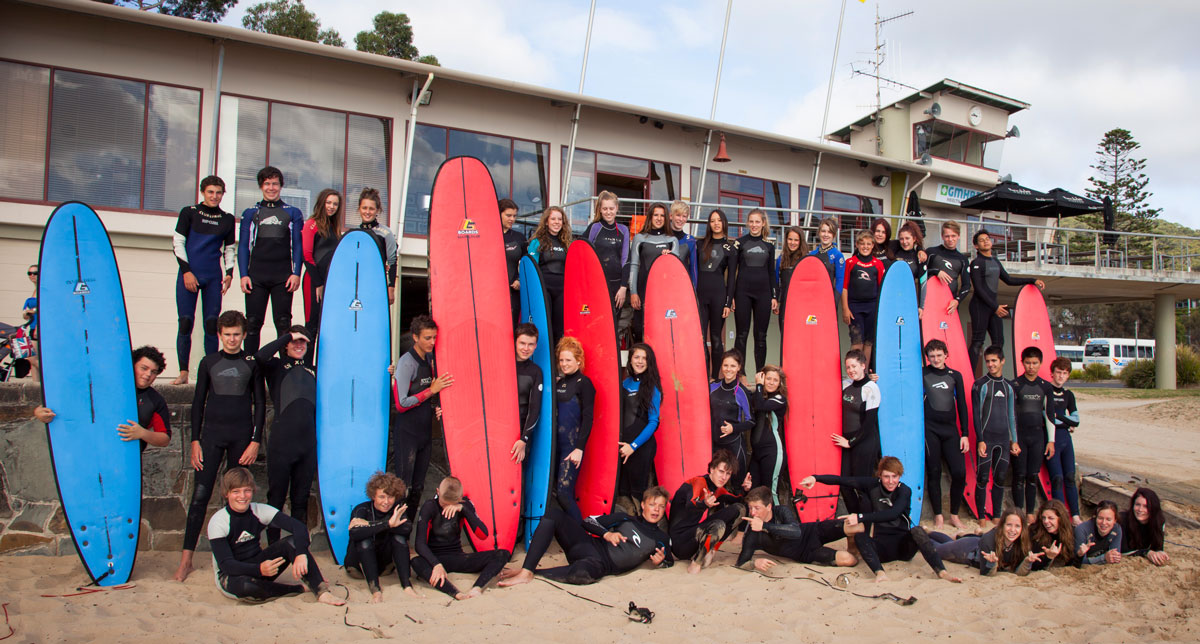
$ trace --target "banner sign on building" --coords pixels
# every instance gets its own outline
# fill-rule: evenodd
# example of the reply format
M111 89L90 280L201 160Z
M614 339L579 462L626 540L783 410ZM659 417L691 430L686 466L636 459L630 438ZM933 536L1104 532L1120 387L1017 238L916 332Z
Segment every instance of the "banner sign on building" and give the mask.
M940 183L935 198L936 201L957 206L963 201L968 199L980 193L980 190L971 189L944 183Z

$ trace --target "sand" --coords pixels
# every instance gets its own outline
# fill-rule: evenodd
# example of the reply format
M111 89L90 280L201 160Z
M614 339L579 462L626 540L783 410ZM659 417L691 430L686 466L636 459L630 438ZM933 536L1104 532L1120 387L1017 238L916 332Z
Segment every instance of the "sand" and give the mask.
M771 569L775 580L731 567L739 547L729 543L711 568L691 577L682 563L665 570L642 569L589 586L566 588L582 596L614 606L610 609L573 596L540 580L510 590L491 586L481 598L456 603L418 581L423 598L407 598L393 577L384 582L385 604L370 606L364 582L347 578L323 552L316 557L338 596L349 596L348 608L319 605L310 594L252 607L226 599L215 589L210 558L200 555L200 568L183 585L168 579L179 559L174 553L141 552L130 590L111 590L72 597L40 597L73 593L87 579L76 557L0 556L0 577L14 642L93 641L162 642L258 642L361 641L388 637L419 642L543 641L579 643L600 641L707 642L803 641L904 642L940 639L968 642L1136 642L1200 641L1200 531L1169 531L1171 564L1158 569L1140 557L1115 565L1035 573L1023 579L1008 573L986 578L965 567L950 564L950 571L966 580L960 586L937 579L919 556L912 562L886 564L891 581L877 585L864 563L850 570L848 591L871 595L884 592L918 599L912 606L850 595L812 581L820 576L833 582L843 570L788 564ZM1175 501L1195 516L1200 508L1187 491L1194 489L1200 399L1134 400L1084 394L1079 397L1084 422L1075 439L1082 473L1100 465L1178 492ZM631 600L657 613L651 626L629 621L622 613ZM451 575L460 588L470 586L473 576ZM561 554L554 548L544 565L562 563Z

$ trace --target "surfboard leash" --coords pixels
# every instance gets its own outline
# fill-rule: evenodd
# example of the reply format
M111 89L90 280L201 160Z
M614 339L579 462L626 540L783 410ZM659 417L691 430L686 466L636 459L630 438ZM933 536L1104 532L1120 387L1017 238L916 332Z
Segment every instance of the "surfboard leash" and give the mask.
M103 587L95 586L96 582L84 586L76 587L77 592L64 594L43 594L39 597L46 598L65 598L81 596L116 590L128 590L136 587L136 584L124 584L108 587Z
M557 589L577 598L602 606L608 608L615 608L615 606L586 597L566 589L542 577L534 577L537 579L544 582Z
M8 602L4 602L6 603L0 604L0 609L2 607L5 619L5 624L8 628L9 632L8 634L0 638L0 640L8 639L15 635L15 628L11 624L9 620L9 615L7 610Z

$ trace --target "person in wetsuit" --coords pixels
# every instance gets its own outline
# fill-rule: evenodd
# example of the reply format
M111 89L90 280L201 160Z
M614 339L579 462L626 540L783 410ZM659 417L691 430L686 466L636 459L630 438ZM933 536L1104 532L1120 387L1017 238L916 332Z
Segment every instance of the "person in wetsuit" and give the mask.
M726 449L717 449L708 465L708 474L687 479L675 493L671 500L669 531L672 555L677 559L691 558L687 571L693 575L710 564L716 551L725 540L733 536L746 513L746 507L741 497L727 488L734 472L735 457Z
M786 230L783 251L777 259L775 264L776 280L779 288L778 309L778 322L780 333L780 354L782 357L782 347L788 289L793 271L800 261L806 256L810 254L807 244L804 239L804 232L802 228L795 226Z
M650 484L654 471L657 448L655 433L659 424L662 390L655 354L649 345L638 343L629 350L624 379L621 384L621 425L618 445L619 451L618 496L630 496L633 508Z
M674 252L680 258L692 281L693 289L697 287L698 262L697 241L695 237L687 232L688 220L690 208L686 202L677 200L671 203L669 210L669 218L671 234L679 241Z
M279 583L275 581L288 565L292 566L294 580L303 580L320 603L337 606L345 605L345 601L332 594L309 550L310 541L306 525L270 506L251 502L256 487L251 473L245 467L231 467L222 478L222 492L227 504L215 513L207 524L206 534L211 546L218 588L228 597L252 603L259 603L302 592L303 586ZM291 536L272 543L264 550L261 546L261 533L268 528L286 530Z
M948 349L943 341L934 338L925 345L924 352L928 364L922 370L926 448L926 471L927 497L934 513L935 528L941 528L944 523L942 508L942 461L946 462L950 477L950 523L961 529L962 524L958 516L966 484L966 466L965 455L970 452L967 394L962 374L946 366Z
M399 360L394 370L393 393L397 413L394 423L392 441L394 448L394 472L407 486L408 496L405 502L409 526L414 525L431 457L433 424L438 402L433 396L454 383L453 375L445 372L435 377L434 350L438 333L437 324L427 315L419 315L412 320L410 327L413 345Z
M1081 524L1078 488L1076 482L1076 467L1072 436L1080 421L1078 409L1073 392L1065 387L1072 369L1070 358L1058 357L1051 362L1052 384L1051 396L1052 410L1051 420L1054 424L1054 454L1047 459L1047 467L1051 482L1051 490L1054 498L1064 502L1069 507L1073 524Z
M978 568L981 575L989 575L999 570L1012 572L1019 576L1028 575L1045 555L1044 551L1032 547L1021 510L1010 506L1002 513L999 524L981 535L967 534L954 539L940 532L928 533L936 545L936 551L942 560Z
M847 476L825 475L807 476L799 485L810 490L815 483L855 488L864 494L864 505L844 517L847 528L860 523L868 525L866 530L855 534L854 540L863 559L875 574L877 583L888 580L881 564L893 561L908 561L919 551L938 577L956 583L961 583L961 579L949 575L928 534L921 526L910 524L911 489L899 480L904 471L901 462L895 457L887 456L880 460L875 476Z
M532 257L539 267L544 288L549 299L551 331L555 345L563 335L563 301L566 257L572 238L572 233L564 211L559 206L551 206L545 210L537 227L527 246L527 254Z
M926 263L927 279L937 278L949 287L953 296L947 307L947 313L954 313L970 292L971 288L969 261L966 255L957 250L960 234L960 225L954 221L942 222L941 233L943 244L929 249ZM921 303L923 309L923 297Z
M630 299L633 310L633 338L636 343L642 341L644 334L644 297L647 280L651 267L658 257L669 252L678 254L679 241L671 232L665 208L662 204L652 204L644 221L642 229L634 238L631 246L628 283L630 287Z
M334 252L341 237L343 201L340 193L332 188L320 191L315 201L312 215L303 225L301 233L305 272L303 283L304 295L305 323L311 337L315 339L320 330L320 315L325 283Z
M193 569L192 560L222 459L226 461L227 469L254 464L259 451L265 419L266 397L262 373L253 355L242 349L242 342L246 335L246 319L239 311L226 311L219 316L217 324L221 350L203 357L198 369L191 415L191 435L190 464L196 472L193 491L187 514L180 565L173 579L183 582Z
M515 329L515 343L518 405L521 424L521 432L510 453L514 462L521 463L525 457L528 444L533 440L533 432L539 422L542 404L544 376L540 367L530 359L535 351L538 340L538 328L531 323L521 323Z
M555 385L556 421L556 437L555 497L560 508L574 519L582 521L582 514L575 498L575 487L579 474L584 452L592 428L595 389L590 379L582 372L584 365L584 353L582 345L573 337L565 336L556 347L560 376ZM606 449L612 446L596 446L597 449Z
M628 227L615 220L619 209L619 201L615 194L603 190L597 197L594 217L585 230L583 236L592 244L604 272L614 311L618 316L625 301L628 289L626 284L630 247L630 235Z
M1003 507L1004 488L1002 482L1010 471L1010 454L1015 457L1020 451L1016 429L1016 396L1012 386L1002 375L1004 362L1003 349L997 346L990 346L983 352L987 373L973 384L971 395L973 402L977 454L976 485L975 500L979 519L995 517ZM991 500L992 511L986 511L988 481L992 481Z
M842 433L830 435L832 442L842 449L841 470L844 475L852 477L870 477L881 456L880 430L878 424L878 411L881 400L881 393L877 385L867 374L867 360L864 352L853 349L846 353L845 364L847 378L843 380L842 401ZM858 489L853 487L842 487L841 492L847 510L851 512L863 512L869 501L864 499Z
M919 293L921 284L925 279L927 271L926 265L927 255L923 248L924 240L919 227L914 221L908 221L899 228L896 239L890 242L888 251L889 259L885 264L889 270L896 262L902 262L907 265L912 272L914 281Z
M176 346L180 374L171 384L186 384L188 380L192 334L198 295L202 301L202 318L205 355L218 350L216 321L221 309L221 299L230 286L236 258L235 219L219 207L226 189L224 181L218 176L208 176L201 181L201 202L184 208L180 211L173 237L173 251L179 266L176 290L179 323Z
M1130 499L1130 508L1119 517L1123 535L1123 556L1145 556L1153 565L1160 566L1167 565L1171 559L1164 549L1165 537L1165 521L1159 497L1153 490L1145 487L1138 487Z
M263 199L242 213L238 249L238 263L241 276L240 287L245 296L247 325L245 348L248 353L256 353L260 345L260 336L269 300L276 331L281 336L291 325L292 294L300 287L303 258L302 229L305 217L298 209L283 202L279 197L283 187L283 174L278 168L268 166L258 171L257 178Z
M500 586L511 586L527 583L533 580L535 572L550 580L579 585L595 583L605 576L625 573L648 561L657 568L665 568L674 565L669 537L658 528L667 504L667 491L659 485L647 490L642 498L640 516L632 517L620 511L605 515L591 516L582 521L576 520L557 508L551 508L538 524L521 568L504 570L500 575ZM552 541L557 541L565 554L569 565L539 570L537 566Z
M817 234L819 245L808 254L818 257L826 267L832 285L835 302L840 302L843 288L845 261L844 256L837 246L837 239L838 225L836 219L831 217L822 220L819 224Z
M892 253L893 247L892 230L891 225L888 219L881 217L877 217L872 222L870 230L874 246L870 254L878 259L888 267L894 260Z
M290 516L303 523L307 523L310 492L317 469L316 416L316 370L308 359L310 342L307 329L301 325L294 325L282 336L260 349L255 355L255 359L266 381L275 414L270 428L267 449L267 504L282 510L284 502L290 498ZM278 530L268 529L268 541L272 543L279 538ZM276 354L285 349L284 359Z
M879 300L885 269L883 262L877 257L871 255L873 242L870 233L864 231L859 233L856 242L857 253L846 262L841 302L843 320L848 326L849 337L852 349L862 350L869 361L874 342Z
M770 232L766 216L761 210L754 209L747 216L747 233L738 239L738 261L736 268L733 310L736 328L735 349L743 358L747 356L747 347L753 317L754 351L756 370L760 370L766 364L767 344L767 331L772 313L778 313L779 297L775 271L775 246L769 240Z
M731 311L736 268L738 261L738 242L727 237L728 222L724 212L716 208L709 215L706 233L698 245L698 260L697 293L702 335L706 340L708 348L707 356L710 382L719 379L720 359L725 350L724 339L725 321Z
M710 407L711 429L714 452L721 449L729 450L733 454L735 467L733 472L734 482L741 481L747 476L749 460L746 450L744 433L751 430L756 425L750 403L751 395L738 379L743 371L742 355L735 350L729 350L722 355L720 379L710 385Z
M971 260L968 269L974 294L969 303L969 311L971 323L971 338L969 351L973 368L978 364L979 352L984 346L985 332L990 338L991 344L1003 347L1005 343L1002 319L1009 316L1008 305L1000 303L998 291L1000 280L1010 286L1023 286L1031 283L1044 290L1045 284L1041 279L1011 277L993 253L993 240L986 230L978 230L973 237L973 244L977 251L975 258Z
M398 270L398 246L395 235L390 227L379 221L378 217L382 209L382 199L378 190L369 187L363 189L358 199L358 212L361 222L358 228L369 232L373 235L379 247L384 264L388 290L389 305L395 302L395 287Z
M1039 476L1043 461L1051 458L1054 453L1054 433L1052 392L1054 387L1037 375L1042 361L1042 351L1033 346L1024 348L1021 355L1024 374L1014 379L1012 385L1015 395L1017 435L1020 448L1014 461L1013 494L1016 506L1026 509L1028 523L1032 523L1038 500Z
M512 554L504 549L482 550L466 554L462 547L461 535L464 522L479 540L489 536L488 528L479 518L471 501L463 496L461 480L450 476L443 479L439 485L437 496L422 505L418 518L415 547L417 554L411 561L412 570L436 589L458 600L464 600L480 596L490 581L502 570ZM473 587L466 593L461 593L446 575L450 572L479 573Z
M829 519L816 522L802 523L792 504L782 505L773 502L774 491L759 485L747 492L746 501L750 518L736 566L745 567L753 560L753 568L764 573L777 563L764 557L753 558L758 550L799 563L813 563L826 566L854 567L858 559L850 552L827 547L824 545L864 531L864 525L859 522L849 527L845 519Z
M1074 526L1067 508L1063 502L1056 499L1048 499L1038 508L1037 519L1029 528L1030 548L1042 552L1044 557L1032 566L1034 571L1055 567L1074 565L1077 560L1074 539ZM1022 511L1013 508L1019 516Z
M411 596L419 596L411 585L408 539L409 527L405 513L406 507L398 502L406 496L406 488L403 481L391 473L377 472L367 481L366 492L368 500L357 505L352 511L349 526L349 541L343 561L348 575L366 579L371 598L368 603L379 603L383 600L379 578L382 570L389 561L394 566L403 590Z
M1076 553L1084 565L1107 564L1119 563L1122 559L1122 547L1123 531L1118 519L1118 509L1114 502L1103 499L1097 506L1094 518L1080 524L1074 528Z
M783 442L783 427L787 409L787 392L786 377L780 369L773 365L766 365L756 376L756 389L752 401L755 417L755 423L750 435L751 453L749 463L749 472L752 485L765 487L772 491L771 504L780 504L778 493L780 477L785 465L785 454Z
M521 306L520 299L519 264L520 258L526 254L527 248L527 241L524 235L514 229L518 210L517 204L512 199L499 199L498 208L503 233L502 238L504 245L505 257L513 324L514 328L520 323L519 319Z

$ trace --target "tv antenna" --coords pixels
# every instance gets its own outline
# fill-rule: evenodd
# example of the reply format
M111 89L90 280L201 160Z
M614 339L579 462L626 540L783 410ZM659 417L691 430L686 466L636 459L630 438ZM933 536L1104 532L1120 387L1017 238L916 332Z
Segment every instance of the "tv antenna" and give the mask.
M880 16L878 1L876 7L875 32L875 46L872 54L874 59L866 62L867 70L858 69L852 64L852 75L859 75L874 78L876 87L875 98L875 153L882 156L883 148L881 133L883 124L882 103L882 88L885 84L891 87L900 87L918 91L916 88L883 75L882 71L883 64L887 58L887 42L881 38L884 25L914 14L911 10L885 18Z

